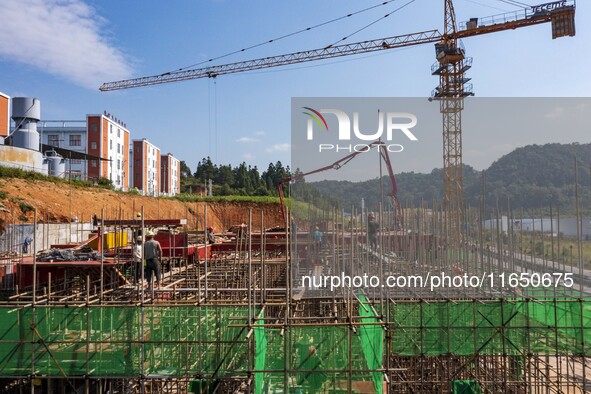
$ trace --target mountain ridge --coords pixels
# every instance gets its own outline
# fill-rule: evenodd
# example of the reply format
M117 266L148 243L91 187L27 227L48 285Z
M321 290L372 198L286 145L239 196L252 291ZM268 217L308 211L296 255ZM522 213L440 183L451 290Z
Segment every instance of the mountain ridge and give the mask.
M486 208L491 209L496 207L498 202L499 208L545 209L551 205L574 211L575 203L575 156L578 162L579 196L582 210L591 210L591 143L585 144L574 143L570 144L551 143L542 145L533 144L518 148L494 161L487 169L479 171L466 164L463 165L463 174L465 202L472 206L480 206L483 195ZM441 200L443 195L443 169L437 168L428 173L403 172L395 175L398 188L398 198L402 204L417 206L424 204L431 206L434 200ZM322 193L338 199L346 209L352 206L360 207L361 196L365 199L366 205L372 209L379 207L380 198L380 180L376 179L359 182L326 180L308 183ZM387 177L382 177L384 191L390 189L389 181Z

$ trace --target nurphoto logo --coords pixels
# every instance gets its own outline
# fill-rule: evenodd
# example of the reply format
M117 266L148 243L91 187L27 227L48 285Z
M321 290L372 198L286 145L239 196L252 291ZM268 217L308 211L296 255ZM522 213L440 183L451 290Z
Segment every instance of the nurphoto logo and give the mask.
M321 131L330 132L329 125L324 114L335 115L338 124L337 131L338 141L351 141L353 137L361 142L370 142L381 141L385 133L385 139L389 142L393 141L397 132L401 132L411 141L418 141L418 138L412 133L411 129L417 125L417 118L414 114L403 112L387 112L377 111L377 130L361 130L360 125L360 117L359 112L352 112L353 121L351 123L351 116L344 111L337 109L323 109L317 110L310 107L302 107L305 111L301 112L307 116L307 140L310 141L314 140L314 126ZM355 144L343 144L321 143L318 146L318 152L331 151L365 152L371 150L372 144L361 143ZM405 148L400 144L385 144L384 148L393 153L402 152Z

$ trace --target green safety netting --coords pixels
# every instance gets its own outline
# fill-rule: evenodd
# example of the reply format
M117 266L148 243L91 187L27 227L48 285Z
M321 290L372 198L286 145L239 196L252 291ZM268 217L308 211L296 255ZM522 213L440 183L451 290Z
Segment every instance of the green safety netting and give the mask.
M369 370L378 370L382 369L384 338L384 331L382 325L372 324L378 322L376 315L370 304L365 296L361 295L359 297L360 304L359 309L360 323L369 323L359 327L360 338L364 355L366 359L367 365ZM381 394L383 390L383 372L370 372L376 393Z
M247 307L200 307L188 306L135 308L93 306L86 308L48 307L28 308L0 308L0 376L28 375L32 374L52 376L92 376L119 377L147 375L180 376L200 375L206 377L223 376L228 373L239 373L247 370L247 346L242 328L230 325L246 324Z
M262 327L264 315L260 314L254 333L254 346L249 346L246 326L248 314L248 307L151 306L143 308L115 306L11 308L0 308L0 376L27 376L31 375L117 377L157 376L190 377L210 381L226 376L247 376L250 368L254 372L256 393L265 393L288 386L294 391L313 392L323 389L347 391L351 384L381 392L385 340L383 329L367 300L361 296L358 309L361 324L354 333L347 325L293 326L285 329ZM388 312L375 305L378 315L389 315L390 344L392 355L414 356L461 355L539 355L584 356L591 352L591 301L571 299L537 300L509 299L496 301L402 302L390 305Z
M259 320L256 321L257 327L254 328L255 342L255 361L254 363L256 371L263 371L265 368L265 363L267 351L267 340L265 334L265 328L261 326L264 322L264 310L259 315ZM262 393L263 386L264 372L255 372L255 393L258 394Z
M255 384L258 393L285 392L285 387L292 392L309 393L326 392L348 392L348 384L374 386L365 355L362 347L361 334L355 334L347 326L327 326L323 327L309 326L298 326L288 328L283 332L276 328L264 328L264 339L260 338L261 347L266 346L264 362L264 373L255 373L255 379L259 378L260 384ZM257 368L263 366L255 361Z
M285 336L276 328L255 327L256 348L255 353L255 370L264 372L255 372L255 394L273 392L275 389L282 390L287 386L294 392L313 393L328 390L353 390L357 387L365 391L364 384L373 386L376 393L382 393L383 375L382 370L383 348L383 328L379 325L370 324L378 321L374 312L366 298L361 295L359 308L360 322L369 324L360 326L356 334L344 326L327 326L323 327L305 326L292 327L285 331Z
M390 307L390 323L392 331L391 345L393 354L406 355L452 355L495 354L522 355L529 353L536 354L581 355L591 353L591 301L554 299L550 301L538 300L519 300L435 302L400 302Z
M483 394L480 386L476 381L472 380L457 380L453 382L453 394Z
M205 379L199 379L190 382L189 387L189 393L198 394L214 394L218 387L218 381L212 381Z

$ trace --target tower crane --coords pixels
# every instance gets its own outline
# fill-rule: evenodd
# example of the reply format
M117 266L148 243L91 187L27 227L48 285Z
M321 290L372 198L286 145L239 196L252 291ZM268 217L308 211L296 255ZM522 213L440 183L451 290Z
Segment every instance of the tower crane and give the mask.
M453 0L444 0L444 26L443 33L437 29L341 45L333 45L323 48L266 57L250 60L186 70L182 70L155 75L104 83L99 89L104 92L202 78L212 78L223 75L308 62L431 43L435 43L436 61L430 71L439 77L439 83L432 93L431 98L439 101L443 124L444 202L448 235L451 242L458 242L462 239L463 219L462 152L462 113L465 97L473 95L471 85L465 74L472 65L472 58L466 56L460 39L486 34L546 23L552 23L552 39L575 35L575 16L576 0L564 0L551 2L524 8L519 11L502 14L484 18L473 18L463 24L457 25Z

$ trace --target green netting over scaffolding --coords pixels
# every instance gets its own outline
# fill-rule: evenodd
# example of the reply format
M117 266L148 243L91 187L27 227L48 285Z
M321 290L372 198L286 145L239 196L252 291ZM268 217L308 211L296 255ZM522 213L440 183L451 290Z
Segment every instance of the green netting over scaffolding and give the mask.
M347 393L356 388L364 392L382 393L383 378L382 363L384 339L382 326L378 324L375 312L364 297L360 297L359 311L361 324L355 333L347 325L297 326L288 328L287 335L281 335L281 330L262 326L255 327L255 336L257 344L255 365L258 371L255 375L255 390L256 394L273 392L287 388L296 392L318 392L342 390ZM366 391L369 385L373 390Z
M148 307L144 308L92 306L79 308L71 307L15 308L0 308L0 376L18 375L131 377L144 375L165 376L191 376L196 375L210 377L246 371L248 365L245 359L248 355L243 329L234 325L246 323L247 317L247 307Z
M373 306L362 296L356 304L358 316L353 319L354 325L344 323L302 324L281 326L266 324L269 320L261 313L254 320L254 335L248 336L248 308L224 306L165 306L135 307L111 306L0 308L0 376L109 377L188 377L207 381L227 377L246 377L254 375L255 392L261 393L273 392L273 388L293 387L312 392L327 389L369 389L382 393L385 356L392 355L423 357L445 355L508 355L517 356L540 355L585 356L591 351L591 300L564 300L428 301L409 301ZM470 382L458 383L458 390L474 386ZM251 316L257 316L258 309L251 312Z
M496 355L525 355L530 354L547 355L570 355L583 356L591 353L591 301L575 300L556 300L547 301L537 300L472 301L422 302L401 302L390 306L389 317L390 325L392 329L391 352L395 355Z

